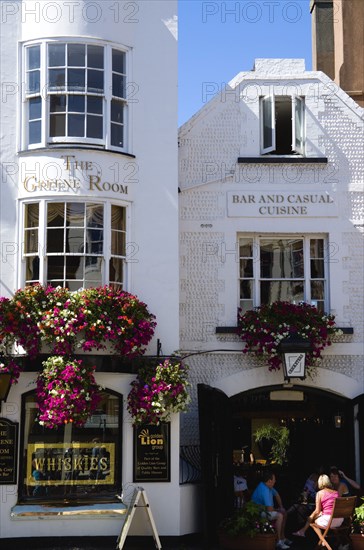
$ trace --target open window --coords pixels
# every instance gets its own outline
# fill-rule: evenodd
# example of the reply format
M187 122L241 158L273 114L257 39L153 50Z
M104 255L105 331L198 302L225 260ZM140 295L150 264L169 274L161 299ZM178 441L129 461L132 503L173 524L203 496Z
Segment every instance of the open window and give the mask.
M296 96L279 96L269 95L261 98L260 107L261 154L290 155L295 154L304 155L304 98Z

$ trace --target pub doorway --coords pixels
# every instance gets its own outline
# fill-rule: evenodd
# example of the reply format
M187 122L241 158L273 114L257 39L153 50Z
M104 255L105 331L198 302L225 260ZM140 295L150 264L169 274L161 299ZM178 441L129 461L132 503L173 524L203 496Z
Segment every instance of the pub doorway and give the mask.
M236 459L248 482L248 489L253 491L264 468L273 468L277 476L277 488L286 507L296 501L308 476L318 467L323 466L327 468L335 464L353 478L355 460L354 443L353 401L326 391L299 385L289 388L282 388L282 385L258 388L237 394L229 398L222 390L199 383L198 389L200 441L202 472L204 530L205 542L208 548L216 539L216 529L222 518L228 516L233 506L233 479L234 463ZM256 428L265 423L273 423L287 426L290 431L290 444L288 454L288 462L282 466L270 464L269 457L264 457L261 450L255 445L253 435Z
M269 465L269 456L254 441L254 432L260 426L266 424L285 426L289 429L290 439L287 464L281 467L279 473L279 490L287 503L292 502L299 494L308 476L319 467L329 468L334 465L345 471L350 477L354 477L355 460L354 445L353 407L351 400L328 392L304 386L296 386L290 390L280 387L261 388L236 395L230 398L232 414L232 434L233 456L238 456L237 451L241 450L240 460L248 473L251 469L250 482L254 485L257 462Z

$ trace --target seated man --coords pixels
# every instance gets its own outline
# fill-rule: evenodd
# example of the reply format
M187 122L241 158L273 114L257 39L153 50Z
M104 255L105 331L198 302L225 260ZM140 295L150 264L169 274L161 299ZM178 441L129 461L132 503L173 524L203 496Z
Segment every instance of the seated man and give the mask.
M281 498L274 486L276 482L276 478L274 473L270 471L265 471L263 477L263 481L260 482L252 495L251 500L256 503L265 506L267 511L267 516L270 520L274 520L276 523L276 528L278 539L277 548L284 550L289 548L292 542L284 536L286 517L286 512L283 506ZM274 500L278 506L276 509L274 506Z

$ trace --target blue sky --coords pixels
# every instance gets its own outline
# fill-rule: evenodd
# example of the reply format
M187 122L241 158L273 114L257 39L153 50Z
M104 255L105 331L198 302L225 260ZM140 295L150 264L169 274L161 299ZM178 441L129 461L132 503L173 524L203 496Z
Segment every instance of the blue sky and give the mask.
M236 0L230 1L178 0L179 83L179 124L182 124L202 107L206 100L211 98L210 91L214 90L218 91L239 72L252 69L255 58L304 58L306 62L306 69L311 69L312 48L311 43L311 17L309 9L310 0Z

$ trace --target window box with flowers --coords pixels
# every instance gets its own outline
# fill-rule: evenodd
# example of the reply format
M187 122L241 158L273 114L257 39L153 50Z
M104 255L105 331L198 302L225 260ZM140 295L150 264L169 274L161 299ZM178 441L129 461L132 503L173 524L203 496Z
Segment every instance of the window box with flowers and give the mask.
M321 352L327 346L331 345L331 339L334 335L338 335L341 331L335 327L335 316L320 313L317 308L306 303L293 304L285 301L277 301L271 304L258 307L239 314L238 321L238 334L245 343L244 353L252 352L257 356L266 359L271 371L280 369L282 360L279 350L279 343L290 335L297 335L310 343L311 351L306 354L306 364L309 374L313 375L313 368L317 366L322 358Z
M16 346L21 346L28 357L34 359L41 353L43 345L47 345L50 351L50 357L43 363L44 369L38 376L37 393L40 406L39 420L49 427L55 427L70 420L82 426L96 408L98 388L94 378L94 369L75 359L74 355L81 349L85 352L96 350L105 350L107 344L111 344L113 353L132 358L142 355L154 332L156 318L148 311L147 306L132 294L108 286L96 288L82 289L76 292L71 292L65 288L44 287L37 284L17 291L12 298L0 298L0 332L1 372L9 372L12 376L12 383L17 383L21 369L21 357L11 353ZM83 402L83 413L79 406Z

